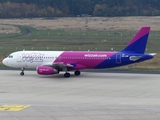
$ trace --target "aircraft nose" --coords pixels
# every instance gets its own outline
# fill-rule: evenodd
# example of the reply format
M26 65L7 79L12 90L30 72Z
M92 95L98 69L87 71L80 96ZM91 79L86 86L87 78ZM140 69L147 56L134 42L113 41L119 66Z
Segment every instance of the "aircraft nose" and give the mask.
M7 63L6 57L5 59L3 59L2 63L5 65L7 65L8 61Z

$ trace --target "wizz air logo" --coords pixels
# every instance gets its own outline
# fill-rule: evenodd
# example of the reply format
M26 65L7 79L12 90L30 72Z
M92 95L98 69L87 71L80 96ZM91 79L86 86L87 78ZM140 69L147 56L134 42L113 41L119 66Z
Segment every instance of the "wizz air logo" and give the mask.
M23 53L22 56L22 61L25 62L31 62L29 63L38 62L43 62L43 58L44 54L38 53Z
M83 56L88 57L107 57L107 55L105 54L86 54Z

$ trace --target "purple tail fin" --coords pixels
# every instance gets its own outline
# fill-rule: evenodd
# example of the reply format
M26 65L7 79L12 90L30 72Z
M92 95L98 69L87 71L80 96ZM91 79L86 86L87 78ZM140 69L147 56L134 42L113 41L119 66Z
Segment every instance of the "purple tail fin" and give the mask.
M148 38L150 30L150 27L142 27L139 31L134 37L128 44L126 47L126 48L123 49L122 52L128 51L129 52L133 52L143 54L145 51Z

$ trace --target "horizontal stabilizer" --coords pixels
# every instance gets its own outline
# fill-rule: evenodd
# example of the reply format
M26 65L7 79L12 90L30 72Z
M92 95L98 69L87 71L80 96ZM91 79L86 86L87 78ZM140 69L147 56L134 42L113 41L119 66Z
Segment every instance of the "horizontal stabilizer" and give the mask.
M149 55L154 56L158 53L149 53Z

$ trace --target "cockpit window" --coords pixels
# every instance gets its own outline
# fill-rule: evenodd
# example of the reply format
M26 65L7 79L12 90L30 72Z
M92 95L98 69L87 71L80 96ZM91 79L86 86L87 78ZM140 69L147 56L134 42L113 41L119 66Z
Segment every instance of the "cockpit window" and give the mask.
M9 55L8 58L13 58L13 56L11 55Z

